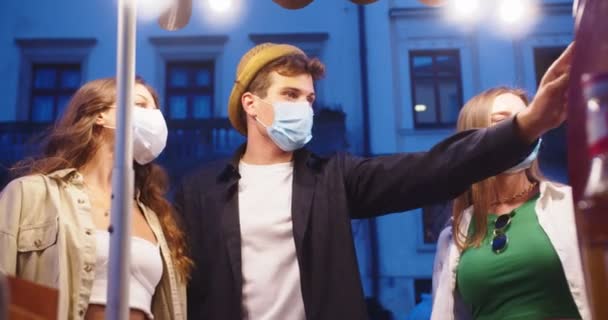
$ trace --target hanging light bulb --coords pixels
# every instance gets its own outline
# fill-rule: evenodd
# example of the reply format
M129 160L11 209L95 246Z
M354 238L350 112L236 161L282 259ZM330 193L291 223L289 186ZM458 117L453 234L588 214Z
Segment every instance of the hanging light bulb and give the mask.
M214 12L219 13L224 13L229 11L233 6L233 1L231 0L209 0L209 6Z
M448 19L454 22L464 25L472 25L479 21L482 17L482 0L449 0L446 4L446 14Z
M512 38L525 36L533 27L538 19L538 2L535 0L500 0L495 15L496 19L500 32Z

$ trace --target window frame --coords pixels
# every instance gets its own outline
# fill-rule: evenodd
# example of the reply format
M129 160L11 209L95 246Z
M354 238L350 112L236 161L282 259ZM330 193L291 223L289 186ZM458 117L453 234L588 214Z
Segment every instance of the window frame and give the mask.
M83 77L82 70L82 63L74 62L62 62L52 63L48 62L38 63L31 63L31 80L29 91L29 105L28 120L32 122L43 123L47 123L55 121L60 116L59 111L59 98L66 95L71 96L75 93L82 84ZM35 111L34 108L34 101L37 96L53 96L53 108L51 118L47 121L34 120ZM36 72L41 69L45 69L46 68L52 68L55 70L56 74L53 84L53 88L36 88L35 84L36 80ZM77 70L80 75L79 84L76 88L62 88L61 85L60 74L65 71L69 71L71 70Z
M413 120L414 128L419 129L437 129L450 128L456 126L456 121L452 122L441 122L441 105L439 89L439 80L454 80L458 88L459 109L463 104L463 93L462 64L459 49L455 48L453 49L437 49L409 50L409 65L410 87L412 100L411 103L413 114ZM432 123L420 123L415 108L417 99L415 87L418 80L432 80L434 97L436 103L435 110L435 121ZM437 56L450 56L455 57L458 62L454 71L455 75L443 76L439 74L439 70L437 64ZM423 57L429 55L432 59L432 76L424 76L416 75L414 69L414 59L417 57Z
M554 60L555 61L567 47L566 45L551 45L549 46L538 46L532 47L532 58L534 67L535 81L536 86L538 87L543 76ZM548 56L553 56L554 59L547 61L540 58L545 58Z
M14 41L20 51L19 86L17 98L16 121L29 121L32 117L30 113L32 103L31 99L32 77L33 64L58 64L62 63L69 64L81 64L81 83L86 82L88 70L88 66L90 54L97 44L96 38L17 38Z
M212 60L175 60L173 61L167 61L165 65L165 81L164 85L165 95L165 106L164 111L168 119L175 121L194 119L206 119L215 117L215 62ZM209 95L211 98L210 104L209 117L195 118L194 115L193 95ZM186 117L182 119L172 117L170 98L175 95L183 95L187 97L187 103ZM171 73L174 68L185 68L187 71L187 84L185 88L178 88L170 86L170 81ZM195 82L195 72L192 70L197 70L202 67L207 68L210 72L210 82L209 86L203 87L192 86Z

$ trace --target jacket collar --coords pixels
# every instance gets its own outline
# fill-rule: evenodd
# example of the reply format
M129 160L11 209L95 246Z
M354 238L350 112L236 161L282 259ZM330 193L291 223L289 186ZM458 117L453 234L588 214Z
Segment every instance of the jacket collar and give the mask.
M52 172L46 175L52 179L61 181L64 183L69 183L79 187L84 187L86 186L84 178L80 172L75 168L69 168L65 169L61 169ZM143 205L143 204L140 200L140 196L141 192L139 189L134 189L134 197L138 204Z
M84 182L82 175L74 168L65 168L67 169L62 169L54 171L46 175L50 178L57 180L64 180L64 181L68 180L72 183L77 184L83 184Z
M300 251L299 247L303 242L310 215L316 180L316 174L320 171L327 160L305 149L300 149L295 151L293 157L294 165L292 197L292 213L294 237L296 242L296 248ZM229 162L220 173L217 177L217 182L224 185L224 192L221 197L227 201L229 210L225 213L229 218L227 227L233 232L235 223L239 228L238 213L238 199L237 194L238 186L238 182L241 176L238 170L239 162L243 155L246 148L246 144L242 144L237 150Z
M230 184L232 182L238 181L241 177L238 169L240 161L244 154L247 146L246 143L240 146L235 152L226 165L216 178L219 183L226 183ZM301 168L296 170L306 169L318 173L327 159L319 156L305 149L300 149L295 151L293 156L294 162L294 168Z

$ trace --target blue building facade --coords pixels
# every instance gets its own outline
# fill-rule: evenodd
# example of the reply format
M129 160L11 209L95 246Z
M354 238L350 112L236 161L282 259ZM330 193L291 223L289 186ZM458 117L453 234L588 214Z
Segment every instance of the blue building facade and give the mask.
M208 0L194 0L193 17L188 26L177 32L163 31L152 18L155 12L144 11L138 24L136 72L158 90L170 129L169 147L161 162L170 167L182 159L191 159L191 167L212 158L226 155L243 140L228 124L226 107L239 57L256 44L269 41L295 44L312 56L320 58L327 65L327 77L316 84L318 115L314 135L328 138L314 141L313 148L322 152L341 150L363 155L424 151L453 132L455 120L463 103L480 91L499 85L522 87L533 96L540 76L550 63L573 38L572 2L556 0L535 1L539 13L526 32L515 35L505 33L491 16L493 8L489 6L479 22L465 26L447 20L443 9L428 7L415 0L380 0L362 8L346 0L315 1L304 9L288 11L269 0L231 0L232 9L224 13L214 12ZM35 151L35 146L27 143L61 113L66 102L77 87L88 80L115 75L117 1L61 1L5 0L0 3L0 74L4 77L0 89L0 163L5 167ZM404 319L429 289L436 236L449 212L449 204L439 204L401 214L395 214L372 220L353 221L353 231L366 295L376 297L370 304L378 318ZM550 177L565 182L565 132L562 127L546 137L542 155L543 167ZM176 169L174 177L185 173ZM154 0L140 0L143 5Z

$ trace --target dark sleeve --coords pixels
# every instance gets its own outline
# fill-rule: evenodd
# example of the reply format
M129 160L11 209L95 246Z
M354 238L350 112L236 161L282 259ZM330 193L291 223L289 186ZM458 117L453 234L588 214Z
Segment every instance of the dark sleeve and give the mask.
M346 190L352 217L357 218L371 217L393 212L399 212L452 199L462 193L473 183L498 174L522 161L533 149L534 144L528 145L519 135L514 118L510 121L504 121L495 126L483 129L465 131L456 134L435 145L429 152L406 153L370 158L363 158L345 155L342 161L344 170Z
M185 178L177 187L174 198L174 207L182 222L183 229L186 237L188 249L190 256L194 262L194 266L192 270L190 279L188 283L187 296L188 319L200 319L200 309L202 293L201 281L200 277L201 271L198 267L200 259L200 249L198 245L200 240L195 236L198 234L196 229L201 225L200 218L197 214L200 210L200 201L198 200L201 196L192 191L197 189L193 184L192 179Z

